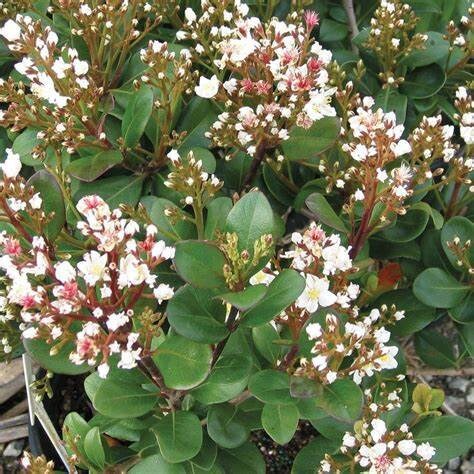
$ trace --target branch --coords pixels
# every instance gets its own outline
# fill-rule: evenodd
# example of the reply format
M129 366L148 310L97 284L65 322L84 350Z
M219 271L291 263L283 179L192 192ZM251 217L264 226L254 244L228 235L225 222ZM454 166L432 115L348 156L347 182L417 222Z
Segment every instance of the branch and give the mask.
M359 33L357 22L354 9L353 0L343 0L343 5L347 15L348 19L349 27L351 31L350 38L351 38L351 43L352 49L354 53L358 54L358 49L356 45L352 43L352 41Z

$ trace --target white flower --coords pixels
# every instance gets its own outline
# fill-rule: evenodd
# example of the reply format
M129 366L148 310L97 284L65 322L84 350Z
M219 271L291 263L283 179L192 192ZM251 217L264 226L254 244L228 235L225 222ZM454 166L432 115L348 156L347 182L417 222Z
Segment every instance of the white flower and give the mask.
M460 134L463 139L467 145L471 145L474 144L474 127L461 125L460 128Z
M216 75L212 75L211 79L204 78L206 77L201 76L199 81L199 85L195 87L195 91L198 96L209 99L214 97L218 92L220 83Z
M376 360L381 369L392 369L397 368L398 364L395 358L398 352L398 346L385 346L382 350L384 354Z
M329 370L326 375L326 379L329 384L332 384L337 378L337 372L333 371Z
M434 455L436 451L437 450L428 443L421 443L417 448L417 453L422 459L426 460L430 460Z
M306 328L306 332L308 335L309 339L317 339L322 336L322 332L321 325L317 323L310 323Z
M32 197L28 202L32 209L40 209L42 205L42 200L39 193L35 193Z
M403 455L408 456L415 452L416 448L416 444L411 440L401 440L397 445L398 449Z
M310 94L310 101L304 106L304 110L310 119L314 121L322 119L325 116L335 116L336 112L334 108L330 106L331 99L336 89L332 87L331 89L321 90L316 91Z
M355 437L350 434L351 433L346 432L343 438L342 443L344 446L349 447L354 447L356 442L356 441Z
M393 143L390 147L392 151L393 151L396 157L398 157L408 153L411 152L411 145L405 140L401 140L396 143L397 144Z
M62 283L66 283L75 280L76 276L76 272L72 265L67 261L62 261L64 262L57 263L54 268L55 268L55 275L58 280Z
M352 265L352 261L349 255L349 250L341 245L337 240L334 244L326 247L322 251L322 256L325 261L323 273L327 275L334 274L337 270L344 271L350 269Z
M0 165L4 176L8 178L16 178L20 171L22 166L19 154L13 153L11 148L6 149L7 157L4 162Z
M101 363L97 368L97 370L99 377L105 379L107 376L109 372L110 368L108 364L106 363Z
M107 323L106 323L109 330L114 331L126 324L129 320L129 317L123 312L119 312L121 313L113 313L108 316Z
M371 423L372 428L373 428L370 433L372 438L375 443L378 443L382 438L386 432L386 425L384 421L380 419L374 419Z
M389 341L390 337L390 332L388 331L383 327L381 327L374 332L374 336L377 342L383 344Z
M87 74L87 73L89 69L89 65L87 61L82 61L76 58L75 60L74 58L73 65L74 71L76 75L81 76Z
M79 9L79 12L84 15L86 16L90 16L92 13L92 11L89 5L85 4L82 4Z
M121 288L134 285L134 286L139 285L145 281L150 277L150 272L148 267L145 263L141 263L134 255L129 254L124 258L120 258L119 269L119 274L118 283Z
M34 327L27 328L29 329L24 330L22 334L23 338L28 339L32 339L38 336L38 329Z
M379 168L375 171L377 171L377 180L381 182L385 182L385 181L388 177L388 175L386 171L380 168Z
M0 30L0 35L7 39L9 42L13 42L19 40L21 36L21 27L14 21L10 19L3 25L3 26Z
M304 308L310 313L315 312L319 306L327 307L333 305L337 299L336 295L329 291L329 281L326 279L320 279L313 275L309 274L306 277L306 286L304 292L300 295L296 301L296 305L300 308Z
M357 189L355 193L354 194L354 199L357 201L363 201L365 197L364 194L364 193L361 189Z
M171 287L167 284L161 284L156 288L155 288L153 292L155 297L160 305L164 300L168 300L172 298L174 294L174 291L172 287Z
M253 39L249 37L245 37L240 39L232 39L222 45L222 49L226 52L230 52L230 60L235 63L241 62L254 52L256 48L258 43Z
M186 8L184 13L185 17L186 20L188 24L191 24L196 21L197 17L196 14L192 8Z
M77 267L83 275L84 279L89 286L93 286L100 280L104 279L106 275L107 258L106 254L102 255L96 251L92 251L84 255L84 260L78 263Z
M324 370L327 366L327 360L326 356L322 355L316 355L318 356L312 358L312 363L315 368L319 370Z
M169 153L168 151L167 157L174 163L176 163L180 161L180 156L177 150L176 149L172 149Z

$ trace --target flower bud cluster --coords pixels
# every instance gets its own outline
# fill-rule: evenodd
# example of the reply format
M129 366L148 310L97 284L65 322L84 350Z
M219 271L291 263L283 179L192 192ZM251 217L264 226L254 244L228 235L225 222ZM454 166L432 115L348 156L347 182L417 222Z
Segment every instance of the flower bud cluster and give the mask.
M398 427L391 429L384 415L401 406L400 389L387 392L385 384L381 384L382 394L374 400L371 390L367 389L364 393L366 400L363 418L355 423L353 432L346 432L343 437L342 445L335 455L326 454L320 465L319 473L336 472L341 472L342 467L349 464L355 468L374 474L394 474L400 472L416 472L426 474L442 473L441 469L429 462L437 450L428 442L415 442L409 425L405 422Z
M184 196L183 203L187 205L197 205L201 208L220 190L223 184L214 174L210 174L203 170L203 165L202 160L196 160L194 154L191 150L185 159L182 159L177 151L173 149L167 155L171 162L171 167L172 171L168 174L167 179L164 184L168 187L177 191Z
M382 67L382 71L379 76L386 86L396 86L403 82L404 78L397 76L396 71L397 66L400 60L415 50L424 48L427 39L427 35L417 33L413 34L413 30L415 29L418 19L409 5L401 0L381 0L380 5L376 10L372 19L370 33L365 45L375 53Z

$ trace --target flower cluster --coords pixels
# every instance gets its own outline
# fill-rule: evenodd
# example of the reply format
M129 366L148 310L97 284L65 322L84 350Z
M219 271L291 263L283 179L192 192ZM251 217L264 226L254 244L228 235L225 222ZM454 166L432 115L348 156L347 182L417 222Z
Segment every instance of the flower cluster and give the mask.
M236 2L235 7L240 14L235 16L231 12L213 5L209 2L203 2L203 13L200 19L188 10L186 27L199 30L198 42L204 37L210 38L206 45L198 44L197 48L212 59L210 66L217 73L209 79L203 76L195 90L198 95L205 98L213 98L225 107L208 134L215 146L223 147L235 147L253 156L275 148L283 141L289 138L290 129L295 125L308 128L323 116L335 116L335 109L330 106L331 97L335 90L327 88L328 78L326 67L332 55L311 39L311 32L318 22L318 16L313 12L306 12L303 19L294 13L286 23L273 18L265 25L256 17L246 17L249 8ZM218 77L224 69L231 71L231 76L222 82ZM205 25L209 25L210 18L214 25L205 36ZM215 14L222 15L222 20L215 22Z
M138 343L139 333L133 331L132 319L136 302L141 298L148 298L152 307L173 297L173 289L166 284L158 282L154 271L158 265L174 256L174 249L155 239L157 228L150 224L142 238L139 223L123 217L119 209L112 210L99 196L85 196L78 202L77 209L86 219L77 223L77 228L87 239L87 251L78 262L59 258L55 249L40 232L30 237L24 226L20 212L31 205L31 199L24 201L32 191L11 171L12 165L8 160L18 160L17 156L11 154L3 166L4 176L3 189L23 190L23 196L18 195L14 202L1 200L3 210L18 227L28 244L3 232L0 236L0 243L3 255L0 259L0 267L5 273L9 280L7 299L8 304L19 306L21 319L24 327L23 338L41 338L53 344L53 350L71 339L76 347L69 357L75 364L85 363L96 365L100 359L99 374L105 377L108 371L108 357L114 354L120 354L119 367L128 368L135 367L143 349Z
M369 37L365 45L375 53L382 67L382 72L378 74L380 78L387 86L395 86L403 82L403 76L397 77L396 70L399 61L414 50L419 49L423 49L428 35L417 33L413 35L413 31L416 26L418 19L409 5L401 0L381 0L380 5L376 10L374 16L371 20L371 27Z
M474 103L471 95L465 87L459 87L456 92L456 96L455 105L459 111L458 117L460 122L460 134L464 141L468 145L474 145Z
M417 443L413 440L413 435L408 424L404 422L399 428L389 429L383 415L401 406L400 389L382 392L381 396L382 400L375 400L369 388L365 392L366 402L366 408L362 419L355 423L354 432L346 432L337 456L326 455L320 466L319 473L339 472L343 466L349 465L353 468L358 467L371 474L393 474L401 472L417 472L425 474L439 473L443 472L437 466L429 462L436 452L435 448L427 442ZM382 389L387 388L382 383Z
M334 314L328 313L321 324L316 322L308 324L305 329L309 339L315 342L311 350L311 361L304 358L300 360L300 366L294 374L308 377L326 383L331 383L338 379L350 377L359 385L364 377L371 377L376 372L384 370L395 369L398 365L395 357L398 352L398 347L387 345L390 340L391 334L384 326L391 324L404 317L404 311L398 311L394 308L389 309L385 306L380 309L373 309L367 316L349 316L345 322L339 317Z
M10 50L21 59L15 66L16 70L29 81L29 92L23 82L16 82L11 78L0 83L0 100L9 104L8 109L0 113L0 124L17 131L29 126L40 129L37 138L42 141L34 148L33 157L44 156L46 148L51 144L57 147L64 146L70 154L86 141L100 147L106 147L105 135L101 134L99 125L94 118L98 115L98 105L104 89L99 87L90 75L91 70L89 62L80 59L76 48L58 47L58 35L49 27L43 28L42 23L27 16L18 15L15 21L9 19L0 30L0 35L6 39Z

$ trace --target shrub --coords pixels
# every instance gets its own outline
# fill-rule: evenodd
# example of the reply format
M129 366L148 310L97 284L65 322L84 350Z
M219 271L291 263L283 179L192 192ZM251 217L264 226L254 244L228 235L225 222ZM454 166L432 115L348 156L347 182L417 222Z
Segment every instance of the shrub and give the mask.
M472 18L466 2L373 1L315 2L316 13L308 2L260 1L247 5L237 0L182 2L42 0L3 4L0 100L5 106L0 112L3 181L0 187L2 296L2 346L5 357L25 350L51 373L85 375L84 389L95 411L90 420L73 411L64 420L63 437L73 464L91 472L265 472L264 460L249 435L262 428L279 445L291 441L301 420L308 420L318 434L297 455L291 472L437 472L451 458L462 454L474 444L474 423L459 416L445 415L443 391L423 383L422 373L461 374L471 371L465 365L473 351L472 157L473 131L470 61L472 50ZM46 465L46 459L25 455L25 465Z

